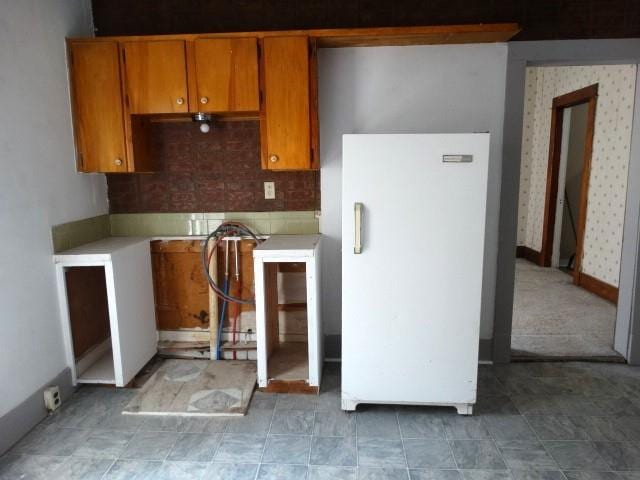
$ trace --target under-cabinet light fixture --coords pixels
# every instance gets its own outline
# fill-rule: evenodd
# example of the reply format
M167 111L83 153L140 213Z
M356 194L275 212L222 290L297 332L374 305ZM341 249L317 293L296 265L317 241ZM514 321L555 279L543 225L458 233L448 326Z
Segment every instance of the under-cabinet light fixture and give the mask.
M197 112L192 117L193 121L200 123L199 128L202 133L208 133L211 128L212 115L200 112Z

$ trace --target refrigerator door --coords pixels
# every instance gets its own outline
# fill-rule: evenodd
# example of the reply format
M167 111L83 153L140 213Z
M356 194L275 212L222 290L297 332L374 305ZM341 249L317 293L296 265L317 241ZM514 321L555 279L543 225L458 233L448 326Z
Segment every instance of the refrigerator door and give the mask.
M489 134L392 134L388 135L343 135L342 255L342 408L353 411L358 403L390 403L452 405L461 413L470 413L476 398L477 371L486 208Z

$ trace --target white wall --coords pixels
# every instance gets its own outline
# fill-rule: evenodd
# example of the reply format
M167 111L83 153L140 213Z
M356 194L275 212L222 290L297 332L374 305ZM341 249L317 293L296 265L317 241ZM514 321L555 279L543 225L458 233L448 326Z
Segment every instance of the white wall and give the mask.
M492 338L497 248L502 141L507 51L506 43L481 45L345 48L341 49L321 49L319 55L319 80L321 155L321 175L322 215L319 229L325 236L323 258L323 317L325 334L339 334L341 329L341 243L341 167L342 135L348 133L460 133L489 131L491 135L487 231L481 333L482 338ZM420 221L420 211L416 208L416 221ZM411 239L406 239L406 246L410 247Z
M68 92L64 36L87 36L93 34L89 0L0 0L0 97L3 103L0 111L0 245L0 416L5 414L65 368L61 331L55 289L50 228L54 224L107 213L106 183L102 175L91 176L76 174Z

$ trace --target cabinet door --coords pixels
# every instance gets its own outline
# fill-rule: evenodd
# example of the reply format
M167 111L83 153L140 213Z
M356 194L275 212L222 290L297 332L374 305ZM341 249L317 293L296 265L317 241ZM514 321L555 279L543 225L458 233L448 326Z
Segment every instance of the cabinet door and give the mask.
M261 112L262 167L272 170L302 170L311 168L311 148L309 44L308 38L303 36L293 37L267 37L263 39L262 91L264 101Z
M259 96L257 42L256 38L239 38L237 39L202 39L194 41L195 70L197 97L192 100L192 111L211 112L257 112L259 108Z
M73 119L78 159L78 170L84 172L127 172L127 162L125 156L125 135L118 52L118 45L114 42L82 42L69 44L70 77L72 93Z
M129 113L137 114L188 113L187 80L186 71L185 42L181 40L163 40L161 41L147 41L125 42L123 46L123 58L125 69L126 85Z

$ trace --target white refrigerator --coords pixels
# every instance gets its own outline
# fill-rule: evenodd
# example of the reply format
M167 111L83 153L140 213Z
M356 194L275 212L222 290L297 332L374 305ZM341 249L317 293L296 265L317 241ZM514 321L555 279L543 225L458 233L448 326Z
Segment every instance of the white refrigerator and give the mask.
M489 149L489 134L356 134L343 136L342 232L342 409L354 410L359 403L434 405L454 406L460 414L471 414L476 397Z

